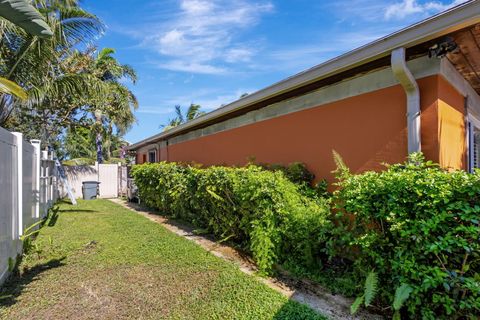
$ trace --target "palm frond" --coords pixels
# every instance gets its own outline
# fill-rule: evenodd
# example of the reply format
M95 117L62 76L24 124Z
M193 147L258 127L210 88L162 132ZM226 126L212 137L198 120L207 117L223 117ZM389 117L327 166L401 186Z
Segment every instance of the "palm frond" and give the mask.
M200 105L192 103L189 107L187 111L186 118L187 121L190 121L204 114L201 110L200 112L201 107Z
M179 124L184 123L185 119L180 105L177 105L173 108L175 108L176 119L175 119Z
M60 11L60 16L59 20L61 35L60 35L66 43L89 42L104 33L105 27L101 21L97 16L86 11L78 7L72 7Z
M36 11L38 10L28 2L23 0L4 0L0 2L0 16L19 26L32 35L39 37L51 37L53 33L48 24L44 20L40 12Z
M22 100L26 100L28 97L27 93L18 85L12 81L2 77L0 77L0 93L8 94L13 95L21 99Z

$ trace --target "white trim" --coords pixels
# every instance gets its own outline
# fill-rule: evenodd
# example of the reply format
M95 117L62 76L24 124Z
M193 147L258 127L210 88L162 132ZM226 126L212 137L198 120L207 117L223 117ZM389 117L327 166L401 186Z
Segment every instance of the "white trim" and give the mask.
M480 131L480 119L476 118L476 117L469 113L467 115L467 137L468 137L467 141L468 161L469 159L468 168L471 173L476 168L478 168L478 163L475 167L474 154L474 148L479 146L475 143L475 130Z
M34 148L35 168L34 177L35 175L35 195L34 193L35 200L35 204L34 217L36 218L40 218L40 176L41 158L40 160L41 154L41 141L36 139L31 139L30 142Z
M407 97L406 109L407 111L407 121L408 143L408 153L421 152L421 135L420 112L420 91L417 83L406 63L405 48L398 48L392 51L391 58L392 71L397 80L399 81L403 88Z
M416 45L456 31L480 22L480 1L469 1L394 33L332 59L305 71L258 91L198 118L162 133L153 136L131 145L128 149L133 150L146 144L162 138L166 138L208 121L211 121L219 117L244 108L253 104L313 82L387 56L396 48L401 47L409 48Z
M17 179L17 200L16 198L17 204L17 222L18 224L17 229L17 233L14 238L15 239L23 235L23 133L17 132L11 132L15 137L16 141L17 155L16 159L17 165L17 173L16 171Z
M474 126L480 130L480 120L478 118L471 114L468 114L468 119Z

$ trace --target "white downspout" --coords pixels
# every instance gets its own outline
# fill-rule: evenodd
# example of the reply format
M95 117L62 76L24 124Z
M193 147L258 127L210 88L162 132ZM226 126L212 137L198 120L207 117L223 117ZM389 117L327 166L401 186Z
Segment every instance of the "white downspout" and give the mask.
M405 48L398 48L392 51L391 56L391 64L394 75L404 89L407 96L407 120L408 142L408 153L419 152L421 151L421 146L420 115L420 93L418 85L414 77L407 66L405 58Z

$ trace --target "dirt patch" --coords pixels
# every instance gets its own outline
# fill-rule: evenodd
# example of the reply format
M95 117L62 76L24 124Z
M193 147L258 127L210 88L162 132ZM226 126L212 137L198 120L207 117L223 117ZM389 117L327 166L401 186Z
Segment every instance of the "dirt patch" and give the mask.
M191 272L181 273L166 269L161 270L153 266L117 266L105 268L100 267L92 269L75 265L63 266L61 272L47 272L42 275L43 284L32 283L8 314L7 319L136 319L140 316L145 319L156 319L171 316L171 313L181 309L186 300L191 301L193 296L200 300L209 293L213 280L218 276L213 272ZM45 288L45 282L50 285Z
M160 224L170 231L193 241L216 256L232 262L238 266L242 272L254 276L271 288L279 292L293 300L307 305L313 309L331 319L345 320L350 319L383 319L383 317L371 314L363 310L355 316L350 315L350 306L353 302L353 299L349 299L339 295L334 295L319 285L308 280L291 277L286 271L280 270L278 278L269 278L259 277L255 274L258 269L252 260L244 254L233 248L222 244L217 243L206 237L194 234L193 229L189 227L145 209L137 204L127 202L120 199L110 199L115 203L119 204L140 214L155 222Z

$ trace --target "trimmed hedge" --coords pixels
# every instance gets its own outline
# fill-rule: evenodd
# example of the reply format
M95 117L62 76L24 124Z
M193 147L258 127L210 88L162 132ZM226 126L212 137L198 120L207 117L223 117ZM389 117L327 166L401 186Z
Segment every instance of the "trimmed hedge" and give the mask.
M255 165L242 168L218 167L201 168L173 163L144 164L134 167L132 171L143 202L163 213L189 222L201 230L215 235L217 239L234 243L251 254L262 272L270 272L274 264L282 264L312 275L332 274L324 269L334 266L339 274L349 277L349 282L358 284L358 295L363 293L363 279L373 271L379 277L378 290L374 305L385 313L411 319L478 319L480 313L480 172L470 174L463 171L448 172L432 162L426 162L421 154L413 154L406 163L388 166L384 172L367 172L354 176L338 157L337 188L331 199L320 196L327 193L311 188L308 182L312 177L297 164L292 169L266 165L267 170ZM335 277L330 279L329 287L341 287L341 281ZM329 212L332 203L335 214Z
M328 218L330 210L328 200L318 197L306 196L295 183L291 182L281 171L267 171L253 165L247 167L237 168L215 166L204 169L188 165L163 162L133 166L132 174L139 189L140 197L145 204L171 216L190 222L196 227L213 234L220 240L227 240L234 243L251 253L260 270L267 273L271 271L274 264L289 261L307 267L313 267L319 257L324 256L327 231L331 229L331 223Z
M393 304L396 288L403 286L412 290L402 309L403 315L413 319L479 319L480 309L480 173L470 174L463 171L448 172L432 162L425 162L421 154L413 154L406 163L389 166L382 172L368 172L358 175L351 174L340 164L338 189L333 196L338 212L336 216L335 245L332 255L343 255L349 253L357 273L365 275L373 269L378 275L380 281L377 303L389 306Z

